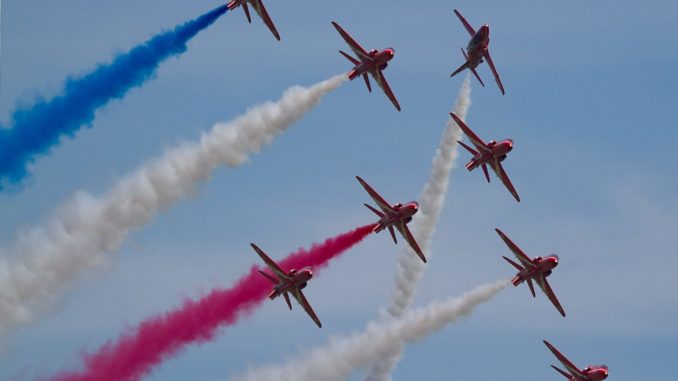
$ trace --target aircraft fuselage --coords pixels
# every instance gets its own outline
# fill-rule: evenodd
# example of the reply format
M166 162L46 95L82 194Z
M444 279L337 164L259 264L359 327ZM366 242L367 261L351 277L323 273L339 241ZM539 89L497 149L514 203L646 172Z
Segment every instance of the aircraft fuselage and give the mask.
M516 275L512 282L515 287L528 279L536 279L539 275L544 274L544 277L548 277L552 271L558 264L559 259L557 255L553 254L546 257L537 257L533 259L534 267L530 268L525 268Z
M376 49L369 52L369 59L365 59L356 65L354 67L348 75L348 78L351 80L363 74L370 73L376 69L384 69L388 66L388 62L394 57L395 51L393 48L387 48L378 52Z
M419 207L417 201L413 201L403 205L399 203L393 206L396 212L391 214L388 214L381 218L374 230L377 233L386 228L400 222L402 219L405 223L409 223L412 219L412 216L417 213Z
M489 44L489 26L486 24L481 27L473 36L469 42L466 49L467 51L469 67L474 68L484 61L483 60L484 55L488 48Z
M500 142L491 141L487 143L491 151L479 151L477 155L472 158L466 165L467 169L470 171L483 164L491 164L496 158L500 163L504 160L513 147L513 142L511 139L507 139Z
M297 288L302 289L306 286L308 281L312 278L313 274L311 267L305 267L299 270L292 270L287 274L290 276L291 280L281 280L274 288L269 294L269 299L274 299L282 294L286 292L290 292Z
M608 370L607 366L603 365L589 365L582 371L587 376L586 381L601 381L607 378L608 374Z

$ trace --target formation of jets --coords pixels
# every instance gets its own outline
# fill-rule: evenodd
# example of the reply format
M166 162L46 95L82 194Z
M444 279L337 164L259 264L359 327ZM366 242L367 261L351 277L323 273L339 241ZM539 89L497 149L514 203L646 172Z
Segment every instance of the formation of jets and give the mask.
M371 89L370 75L399 112L402 108L382 73L394 57L396 51L390 47L380 50L375 49L367 51L359 44L336 22L331 22L356 57L341 50L338 51L355 66L346 74L349 80L362 77L370 93ZM477 136L460 117L451 112L452 118L474 147L458 141L460 145L473 155L465 167L470 171L480 167L489 183L488 165L515 199L520 203L520 198L501 164L513 148L513 142L510 138L499 142L492 140L486 143ZM554 254L543 257L530 258L499 229L494 229L512 252L517 262L505 256L502 257L519 271L512 280L514 287L526 282L532 295L536 297L534 283L536 283L562 316L567 316L547 280L559 262L559 257ZM363 204L379 217L373 232L388 230L393 240L397 245L396 229L422 261L426 263L426 258L408 226L419 209L417 201L390 204L366 182L360 176L355 177L377 205L378 209L368 204ZM313 275L311 267L285 271L256 245L250 244L272 272L260 271L274 286L268 295L271 300L282 296L291 310L290 293L319 328L322 324L302 292ZM483 82L476 69L480 63L487 62L501 93L505 96L505 90L489 51L489 24L482 25L476 32L459 11L455 9L455 13L471 37L466 49L461 49L465 62L449 76L452 77L468 68L483 87ZM601 381L608 377L608 368L604 365L590 365L583 369L579 369L548 342L544 342L566 370L550 365L559 373L571 381ZM228 3L229 10L242 6L249 23L251 23L249 8L250 4L276 38L281 39L261 0L233 0Z

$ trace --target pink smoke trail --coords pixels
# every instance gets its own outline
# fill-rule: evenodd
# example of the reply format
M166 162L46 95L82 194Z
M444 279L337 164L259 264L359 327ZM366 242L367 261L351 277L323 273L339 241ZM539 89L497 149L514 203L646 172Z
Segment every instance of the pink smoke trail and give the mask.
M65 371L49 379L55 381L103 381L138 380L147 375L157 366L167 359L176 355L189 344L202 343L213 340L219 328L235 324L240 318L249 314L264 301L272 285L258 273L259 267L255 265L250 270L248 274L238 280L234 286L227 289L217 288L198 300L188 299L177 309L152 317L123 333L116 340L107 342L96 352L83 355L83 366L81 370L73 371ZM375 225L364 226L314 245L308 250L302 248L291 254L278 264L285 270L311 265L315 272L327 266L330 260L337 257L369 235Z

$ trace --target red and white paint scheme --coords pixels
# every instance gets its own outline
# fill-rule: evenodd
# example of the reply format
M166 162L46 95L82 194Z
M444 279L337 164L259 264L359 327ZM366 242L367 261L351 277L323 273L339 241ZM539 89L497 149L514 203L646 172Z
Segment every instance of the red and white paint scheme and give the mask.
M581 370L577 367L563 355L551 344L544 339L544 343L566 369L565 371L553 365L550 366L569 380L574 381L601 381L607 378L609 373L607 365L590 365Z
M533 296L536 297L532 281L535 281L564 318L566 315L564 310L550 286L546 278L551 275L552 271L558 264L559 259L557 255L553 254L545 257L535 257L533 260L526 256L520 248L516 245L499 229L494 229L513 253L520 263L519 264L504 256L502 257L519 271L512 281L513 286L517 286L526 281Z
M399 203L392 205L385 200L371 187L360 177L356 176L357 179L381 210L380 211L367 204L363 204L380 217L380 219L374 229L375 234L387 228L396 244L398 243L394 231L394 227L398 230L422 261L426 263L426 259L423 253L412 234L407 225L412 220L412 216L417 213L419 207L417 201L412 201L405 204Z
M273 273L275 277L263 271L258 271L275 285L267 297L273 300L282 294L290 310L292 309L289 294L293 296L315 323L318 327L322 327L321 323L319 319L308 302L302 291L307 285L307 282L312 278L313 274L311 267L305 267L299 270L291 269L288 273L283 270L255 244L251 243L252 247L266 264Z
M483 170L485 176L488 182L490 181L487 165L491 167L495 173L517 201L520 202L520 198L503 168L501 162L505 160L508 153L513 149L513 142L510 138L499 142L493 140L486 143L482 140L457 116L453 113L450 114L460 128L469 139L476 149L472 148L460 141L458 143L473 155L473 158L466 164L466 168L470 171L480 166Z
M461 50L466 62L451 74L451 77L466 69L470 69L483 87L484 84L477 72L476 67L485 59L490 67L500 91L504 95L505 91L500 79L500 77L496 69L489 52L489 37L490 33L488 24L481 26L479 30L475 31L472 27L459 12L455 8L454 12L458 17L466 29L472 37L467 46L466 51L462 48Z
M391 101L397 110L402 110L388 83L383 75L383 70L388 66L388 62L394 57L395 50L389 47L380 51L374 49L368 52L363 48L342 28L337 23L333 21L333 25L351 49L358 57L357 59L340 50L339 52L346 58L354 64L353 69L348 73L347 77L352 80L359 76L363 77L369 92L371 92L371 87L368 75L369 73Z
M261 0L231 0L227 5L228 9L232 10L240 6L242 6L246 16L249 23L251 23L251 18L248 4L250 4L272 33L279 42L280 40L280 36L274 25L263 4Z

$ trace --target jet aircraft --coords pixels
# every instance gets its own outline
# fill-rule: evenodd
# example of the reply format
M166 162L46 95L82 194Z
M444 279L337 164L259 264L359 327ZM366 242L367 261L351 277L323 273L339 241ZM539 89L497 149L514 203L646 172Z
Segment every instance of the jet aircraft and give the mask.
M251 23L251 18L248 3L250 4L270 30L277 40L280 41L280 36L275 26L261 0L231 0L227 5L228 9L232 10L238 7L238 6L242 6L249 23Z
M307 300L302 291L306 286L308 281L312 278L313 274L311 267L305 267L299 270L291 269L288 273L283 270L255 244L251 243L252 247L266 264L273 273L275 277L263 271L259 270L260 273L275 285L268 295L271 301L282 294L290 310L292 309L289 296L290 292L292 295L316 324L318 327L322 327L321 322Z
M353 69L348 73L347 77L352 80L359 76L363 77L369 92L371 92L371 87L368 75L369 73L391 101L399 112L401 108L396 98L383 74L383 70L388 66L388 62L394 57L395 50L390 47L380 51L374 49L368 52L363 48L342 28L337 23L333 21L333 25L358 58L356 59L343 51L339 51L342 55L354 64Z
M550 366L569 380L572 381L600 381L606 379L608 376L608 367L605 365L590 365L581 370L577 367L563 355L551 344L544 339L544 343L566 369L565 371L553 365Z
M546 278L552 273L552 271L558 264L559 259L557 255L553 254L546 257L535 257L533 260L526 256L520 248L516 245L499 229L495 230L521 264L519 264L504 256L502 257L519 271L517 275L512 279L512 283L515 287L526 281L533 296L536 297L532 280L536 282L545 294L564 318L566 315L564 310L550 286Z
M412 220L412 216L418 212L418 204L415 200L405 204L399 203L392 205L386 201L360 177L356 176L357 179L381 210L381 212L368 204L363 204L369 209L379 216L380 219L374 229L375 234L387 228L396 244L397 244L394 228L395 227L405 239L423 262L426 262L426 258L409 229L406 225Z
M520 198L503 168L501 164L513 147L513 142L510 138L500 142L492 141L485 143L458 117L454 113L450 113L452 117L464 133L476 148L474 149L460 141L458 143L461 145L474 156L465 166L470 171L481 166L488 182L490 182L487 165L491 167L495 173L517 201L520 202Z
M481 26L479 30L475 31L472 27L459 12L455 8L454 12L461 21L465 28L472 37L467 46L466 51L462 48L461 50L466 62L451 74L451 77L466 69L470 69L483 87L484 84L477 72L476 67L483 62L483 58L486 60L495 78L497 85L504 96L505 91L488 49L490 32L487 24Z

